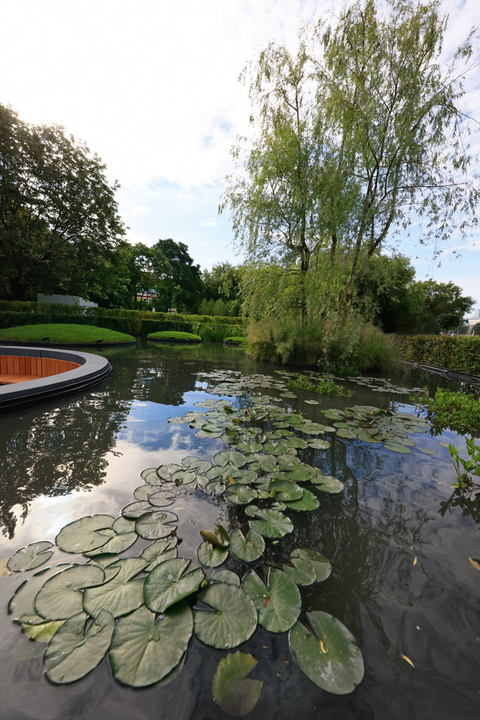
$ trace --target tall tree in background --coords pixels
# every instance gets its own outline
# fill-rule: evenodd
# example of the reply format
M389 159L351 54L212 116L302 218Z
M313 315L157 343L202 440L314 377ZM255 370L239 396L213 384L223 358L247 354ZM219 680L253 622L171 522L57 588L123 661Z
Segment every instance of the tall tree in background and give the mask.
M220 209L230 208L237 244L246 249L252 267L271 262L298 276L296 301L304 320L333 308L347 309L371 260L395 231L402 233L415 220L426 218L423 240L435 242L438 249L455 228L462 234L477 223L476 208L480 195L477 177L467 172L471 162L467 140L468 120L458 105L464 91L458 64L471 58L472 48L469 36L447 68L438 62L447 20L439 14L438 0L418 4L397 0L388 3L388 13L380 15L375 0L361 0L342 12L336 26L321 21L312 33L306 30L300 38L298 53L293 57L285 48L272 43L250 67L250 97L257 111L253 119L254 138L246 157L244 174L230 176ZM327 251L330 257L330 269L312 285L307 276L316 272L318 255ZM318 284L329 285L335 276L336 295L329 298L330 306L316 301L329 295ZM241 157L243 142L233 149L235 158ZM307 294L308 284L316 292Z
M188 251L188 247L184 243L176 242L172 239L158 240L150 250L161 253L168 264L168 269L162 274L159 294L154 306L159 310L165 311L171 308L175 308L179 311L190 312L196 312L201 298L201 280L200 265L193 265L193 260Z
M36 126L22 122L11 108L0 104L0 295L6 299L36 299L36 292L63 292L88 296L93 293L104 297L109 291L102 284L105 269L112 261L112 253L124 234L124 226L118 214L115 194L118 184L109 185L105 175L106 168L97 155L91 154L86 145L67 135L59 125Z

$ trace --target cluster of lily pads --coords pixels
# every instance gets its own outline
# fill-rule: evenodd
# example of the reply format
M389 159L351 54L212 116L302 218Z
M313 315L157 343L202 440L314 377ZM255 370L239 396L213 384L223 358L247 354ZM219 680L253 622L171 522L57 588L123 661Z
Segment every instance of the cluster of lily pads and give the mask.
M319 492L338 494L344 486L337 478L326 476L297 456L306 449L326 450L331 444L319 436L335 432L339 437L384 444L388 449L409 452L413 443L407 435L426 431L429 424L413 416L365 406L323 411L334 426L313 422L278 404L291 396L282 380L260 375L245 377L239 373L219 371L201 376L221 398L195 403L198 410L168 421L173 424L187 423L202 438L220 438L232 448L215 454L212 462L189 455L180 464L167 464L141 472L143 484L134 490L134 501L124 508L120 517L98 515L83 517L65 526L54 540L60 551L85 555L87 561L62 563L38 572L20 586L9 604L9 612L30 639L48 643L44 656L47 677L56 684L74 682L94 669L108 652L114 676L120 683L135 687L168 683L181 672L192 635L209 647L231 651L251 638L258 625L273 633L288 633L291 652L301 670L318 686L337 695L352 692L364 675L363 657L350 632L339 620L324 612L302 610L301 588L325 581L331 573L330 561L313 549L295 548L283 564L269 561L268 543L276 543L293 531L292 511L314 511L319 505ZM176 514L167 509L185 489L194 493L208 493L238 507L238 525L228 532L223 526L201 531L202 539L195 556L201 567L191 567L192 559L178 557ZM230 653L219 664L212 686L215 699L228 713L240 715L250 711L260 696L262 681L246 679L257 662L250 654ZM54 544L46 540L18 550L7 565L14 572L36 569L51 558ZM141 549L135 557L118 557L140 540ZM233 570L240 562L255 565L242 577ZM280 399L264 395L266 387L280 392ZM225 396L241 397L236 408Z

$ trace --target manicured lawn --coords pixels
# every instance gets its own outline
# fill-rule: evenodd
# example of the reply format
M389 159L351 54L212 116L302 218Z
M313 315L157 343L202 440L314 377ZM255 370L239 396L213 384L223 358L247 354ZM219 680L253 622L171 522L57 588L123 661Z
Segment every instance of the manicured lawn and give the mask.
M199 336L191 333L178 331L161 331L149 334L147 337L151 340L169 342L190 342L194 343L201 342L202 338Z
M133 336L115 331L90 325L68 324L41 324L20 326L7 329L0 329L0 342L3 340L34 343L55 344L67 345L72 344L99 345L129 343L136 341Z

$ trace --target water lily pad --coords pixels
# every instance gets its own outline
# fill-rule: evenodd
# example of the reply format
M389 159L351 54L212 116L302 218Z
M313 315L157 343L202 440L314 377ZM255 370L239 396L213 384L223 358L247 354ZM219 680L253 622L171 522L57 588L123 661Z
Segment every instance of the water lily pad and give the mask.
M221 649L236 647L250 638L257 626L257 613L253 601L242 589L235 586L223 583L211 585L201 592L198 599L207 605L209 609L198 609L194 611L194 633L201 641L210 646Z
M246 537L245 537L239 528L231 533L230 538L230 552L237 558L245 562L252 562L261 557L265 549L265 542L263 536L254 531L250 530Z
M101 609L106 609L116 618L129 613L141 606L144 602L143 595L144 578L132 579L147 567L148 561L142 558L127 558L118 561L108 568L113 569L118 569L116 576L108 582L98 587L85 589L83 597L83 607L86 612L93 617L97 616Z
M161 465L155 470L159 478L163 479L161 480L171 481L173 474L183 469L179 464L170 463L172 464Z
M148 567L145 567L145 572L149 572L160 563L173 558L177 557L177 538L173 536L168 538L157 540L143 550L140 557L149 562Z
M28 545L16 551L14 555L10 557L7 563L7 568L12 572L20 572L37 568L47 561L54 552L50 549L54 544L49 541L40 541Z
M64 563L54 567L46 568L36 573L17 588L14 595L10 600L8 606L8 613L13 616L13 620L18 621L24 621L25 618L32 618L37 615L35 609L35 597L48 579L68 568L73 567L68 563ZM45 621L44 617L37 616L37 622L41 623Z
M336 494L342 492L344 488L344 484L336 478L332 476L327 476L319 474L312 478L312 482L316 485L319 490L332 494Z
M119 620L113 636L110 652L110 660L114 676L121 683L135 687L143 687L157 683L168 675L180 662L187 649L191 637L193 624L191 609L185 602L176 604L157 619L155 614L143 606L135 612Z
M176 497L174 493L161 490L157 492L150 495L148 500L150 504L156 507L165 507L171 505L175 501Z
M227 485L224 483L217 481L210 481L204 488L205 492L212 495L218 496L224 493L226 489Z
M22 629L24 633L28 638L37 642L42 642L49 643L57 631L67 620L63 619L62 620L50 621L38 624L35 622L22 622Z
M289 630L295 623L299 615L301 607L301 597L297 586L293 580L280 570L276 569L269 569L266 585L254 570L250 571L243 580L242 587L254 602L258 615L258 623L271 632L279 633Z
M436 455L437 453L436 451L430 448L420 447L418 445L417 449L421 452L428 455Z
M176 526L171 524L179 519L174 513L166 511L143 513L138 519L135 526L137 534L144 538L153 540L167 537L175 531Z
M101 585L105 580L105 572L101 567L94 565L76 565L61 572L48 579L36 596L34 606L37 614L49 620L56 620L65 619L83 611L82 601L83 597L82 590L87 587Z
M351 633L339 620L324 612L318 611L307 613L307 619L310 625L311 629L298 622L291 630L289 636L290 648L295 659L302 670L317 686L331 693L338 694L347 694L353 691L363 678L364 674L364 664L362 655Z
M65 552L74 553L81 553L95 549L107 543L114 533L110 530L114 520L113 516L97 514L97 515L83 517L70 523L62 528L55 539L58 547Z
M300 499L293 501L283 500L284 504L289 508L293 510L300 511L311 511L316 510L319 506L319 500L313 493L308 490L304 490L303 495Z
M213 696L222 710L230 715L238 717L246 715L255 707L261 693L263 682L258 680L245 679L258 663L253 656L238 652L231 653L220 661L212 683Z
M389 450L393 452L405 454L408 454L412 452L411 448L402 445L398 443L390 442L392 443L384 443L384 447Z
M182 485L190 485L195 482L196 478L196 472L184 469L181 469L173 474L171 477L171 482L175 484L176 488ZM161 486L165 489L165 485Z
M271 484L271 490L275 493L274 498L283 502L299 500L303 496L304 492L303 488L302 488L294 482L291 482L287 480L273 480Z
M149 496L159 491L159 486L147 484L138 487L134 490L133 495L137 501L148 501Z
M144 588L144 597L146 606L154 612L162 613L171 606L197 591L204 578L204 572L199 568L187 572L191 560L180 558L174 558L163 562L158 565L150 572L145 581Z
M116 535L109 540L108 540L106 544L94 550L83 553L88 557L94 557L98 555L109 554L119 554L123 552L133 545L138 538L137 532L130 532L128 533L123 533Z
M240 587L240 579L238 575L234 572L227 569L219 569L212 575L211 580L216 582L230 584Z
M217 567L223 563L228 557L228 548L217 546L206 540L197 547L197 557L200 563L206 567Z
M281 538L285 535L293 531L293 525L291 520L280 512L272 509L257 510L255 514L256 520L250 520L251 529L267 538Z
M143 480L148 484L153 485L151 486L156 486L160 485L162 481L160 477L158 476L157 472L157 468L148 468L143 470L140 475Z
M112 525L112 530L117 534L131 533L135 531L135 519L132 519L121 516L121 517L117 518Z
M316 581L316 573L314 567L309 563L298 558L291 558L291 560L293 567L286 565L284 569L285 574L293 580L297 585L304 586L308 586L314 584Z
M302 463L302 464L295 465L287 469L288 479L295 482L304 482L309 480L313 477L315 473L314 469L310 466L306 464Z
M363 431L358 434L358 438L360 441L375 444L380 444L383 440L383 434L376 431L373 433L368 433Z
M277 443L273 441L269 441L264 444L263 449L265 452L271 455L276 456L280 455L286 452L289 448L283 443Z
M57 631L49 644L45 654L45 661L46 675L52 682L60 684L73 682L83 677L94 669L105 655L110 645L115 624L114 618L107 610L102 610L85 631L86 616L82 611L68 620Z
M148 500L131 503L122 509L122 514L125 518L132 519L137 519L147 512L152 512L152 507Z
M248 504L257 498L257 491L248 485L239 484L231 486L227 489L226 499L230 502L234 504L240 505L244 505Z
M317 552L317 551L305 548L297 548L290 554L290 560L295 566L297 559L306 562L312 566L315 572L316 578L316 582L321 582L327 579L331 573L331 565L327 558Z

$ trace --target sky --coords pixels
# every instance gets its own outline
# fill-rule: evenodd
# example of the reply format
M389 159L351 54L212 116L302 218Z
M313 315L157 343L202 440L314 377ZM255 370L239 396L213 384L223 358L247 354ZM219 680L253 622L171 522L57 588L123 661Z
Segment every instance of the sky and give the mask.
M59 124L100 156L106 165L108 180L118 180L122 188L117 193L120 214L128 229L127 240L151 245L167 237L186 244L195 263L208 270L217 262L240 263L243 257L235 251L228 212L218 216L218 204L225 187L225 177L235 169L230 151L238 136L252 136L249 121L251 110L246 88L237 79L243 69L272 40L295 50L299 28L329 13L337 15L349 0L184 0L137 0L136 4L122 0L82 0L81 4L59 0L15 0L2 6L0 57L0 103L11 105L25 122ZM477 301L475 307L480 309L480 231L464 242L454 232L438 263L432 260L433 250L412 240L402 243L400 250L411 258L419 280L431 277L439 282L453 281ZM440 7L451 16L443 50L446 59L474 25L480 25L479 0L444 0ZM462 109L480 121L480 69L468 75Z

